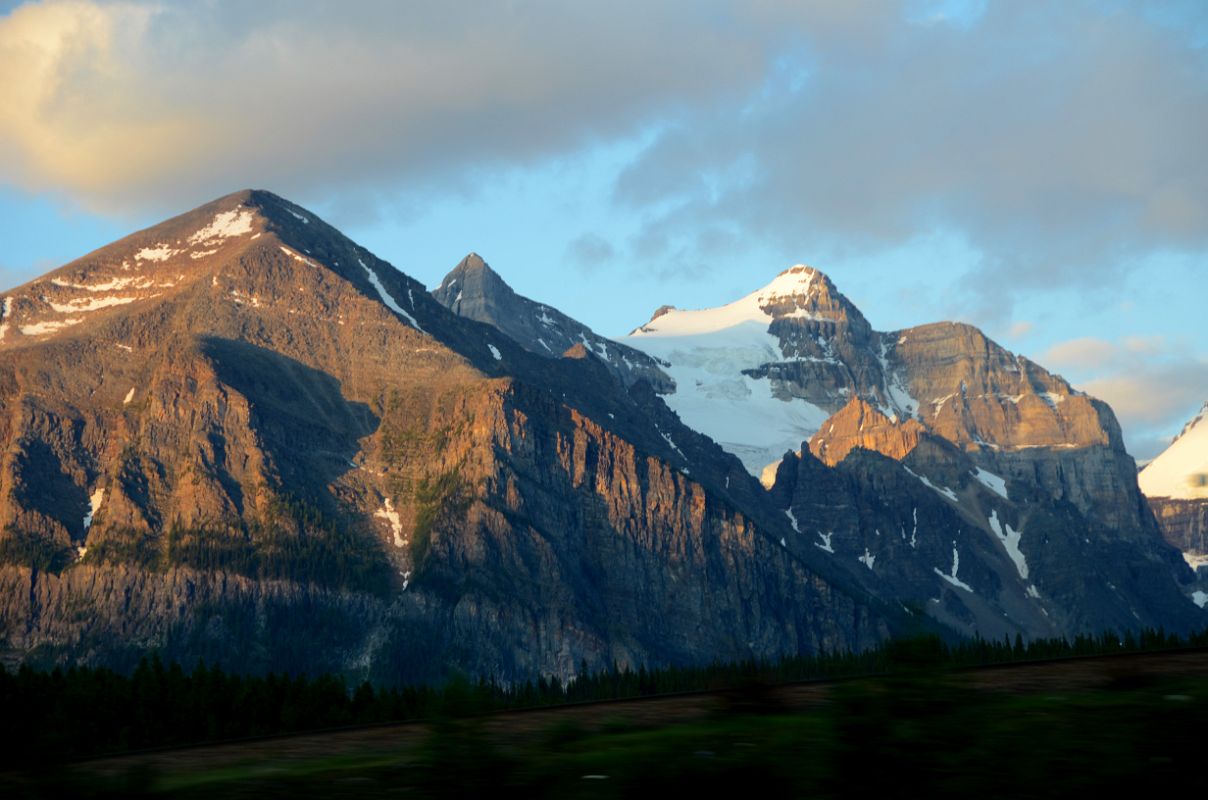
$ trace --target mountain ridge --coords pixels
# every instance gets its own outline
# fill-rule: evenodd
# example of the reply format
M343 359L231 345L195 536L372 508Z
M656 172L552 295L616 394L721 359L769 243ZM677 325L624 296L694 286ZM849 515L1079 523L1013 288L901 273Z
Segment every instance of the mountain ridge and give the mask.
M595 359L536 357L491 326L455 316L406 277L305 210L268 193L236 193L102 248L14 291L12 330L56 320L54 304L136 288L146 295L92 309L77 323L8 339L0 349L0 434L9 455L0 467L0 629L9 658L122 664L123 654L154 646L177 660L243 663L247 669L332 670L389 681L438 679L452 669L513 681L537 673L567 680L585 660L590 665L676 663L869 646L906 622L900 610L854 587L840 572L793 557L776 543L779 521L757 501L758 485L712 443L680 424L644 380L625 388ZM212 247L198 232L242 215L247 202L269 211Z

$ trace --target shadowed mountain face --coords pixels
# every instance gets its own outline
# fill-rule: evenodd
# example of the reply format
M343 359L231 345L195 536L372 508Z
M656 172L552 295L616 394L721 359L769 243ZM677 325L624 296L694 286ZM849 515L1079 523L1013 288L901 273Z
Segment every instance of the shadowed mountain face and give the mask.
M452 314L417 284L299 207L268 193L243 191L124 239L4 295L0 332L0 433L6 454L0 466L0 628L8 658L124 664L150 646L189 664L199 657L244 669L329 669L390 681L436 679L451 669L509 680L538 673L567 679L581 666L694 662L866 646L907 624L904 613L791 554L778 544L783 525L761 501L762 490L729 455L678 421L644 380L625 383L595 349L556 359L532 354L498 330Z
M586 665L680 664L868 646L896 632L933 629L1029 636L1160 624L1179 631L1203 617L1186 594L1191 572L1159 536L1131 477L1110 410L964 326L929 326L891 335L877 333L819 272L791 271L738 310L741 337L671 309L643 328L650 356L603 339L565 315L515 294L472 255L432 294L307 211L266 192L241 192L128 237L4 295L0 341L0 634L9 659L125 664L151 646L188 664L201 657L241 669L333 670L388 681L429 680L453 670L510 680L541 674L566 679ZM743 392L764 391L754 419L801 435L760 486L746 457L767 443L727 439L698 414L714 399L738 432L764 429L742 415Z

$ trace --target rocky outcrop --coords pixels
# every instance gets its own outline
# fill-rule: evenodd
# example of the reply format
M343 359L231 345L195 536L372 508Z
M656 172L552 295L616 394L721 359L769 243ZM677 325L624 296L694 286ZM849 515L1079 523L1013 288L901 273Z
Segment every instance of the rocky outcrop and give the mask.
M1164 536L1168 542L1185 553L1200 557L1201 562L1208 563L1208 502L1201 500L1178 500L1166 498L1150 498L1148 501L1155 514Z
M819 460L832 467L843 461L851 451L857 448L879 453L893 459L900 461L912 452L926 433L925 427L912 418L899 423L887 417L861 398L853 398L846 406L829 419L809 443L809 449Z

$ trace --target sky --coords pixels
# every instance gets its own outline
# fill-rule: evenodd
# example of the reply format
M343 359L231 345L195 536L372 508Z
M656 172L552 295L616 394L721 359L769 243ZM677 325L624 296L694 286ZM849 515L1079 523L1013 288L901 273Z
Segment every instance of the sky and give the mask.
M167 2L0 2L0 288L15 286L129 232L241 188L267 188L311 209L403 271L433 287L468 252L477 251L521 293L555 306L607 335L624 335L666 302L682 308L717 306L757 289L793 263L806 263L825 271L880 331L954 318L977 325L1010 350L1031 358L1113 405L1133 456L1149 459L1208 398L1208 331L1203 320L1208 268L1208 2L1042 0L783 0L583 3L488 0L431 2L282 0Z

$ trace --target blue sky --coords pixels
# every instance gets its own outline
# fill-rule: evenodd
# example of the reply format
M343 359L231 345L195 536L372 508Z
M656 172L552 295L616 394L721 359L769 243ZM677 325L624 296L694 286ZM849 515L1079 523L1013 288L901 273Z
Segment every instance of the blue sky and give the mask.
M1208 4L1200 2L822 2L593 4L482 2L428 4L283 2L129 3L68 0L45 3L0 3L0 74L12 77L0 89L0 282L12 287L130 231L242 187L268 188L307 206L403 270L432 286L469 250L480 252L519 291L565 310L606 334L623 335L665 302L692 308L724 303L760 286L800 261L824 269L880 330L954 318L977 324L1005 346L1039 361L1114 405L1134 456L1150 457L1208 397L1208 351L1201 309L1208 276Z

